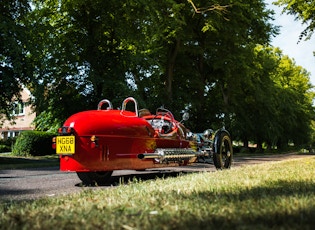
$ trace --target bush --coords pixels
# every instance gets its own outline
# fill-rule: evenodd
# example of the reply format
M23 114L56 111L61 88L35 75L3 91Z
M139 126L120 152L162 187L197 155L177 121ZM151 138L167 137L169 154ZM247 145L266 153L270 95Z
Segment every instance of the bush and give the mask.
M51 133L38 131L23 131L17 138L12 150L12 154L18 156L36 156L51 155L55 154L55 150L51 148L52 144L52 138L57 135L55 133Z
M5 139L1 139L0 142L0 153L9 152L11 152L11 149L16 140L16 138L11 138L4 140Z
M0 153L11 152L11 147L10 147L6 145L1 145L0 143Z

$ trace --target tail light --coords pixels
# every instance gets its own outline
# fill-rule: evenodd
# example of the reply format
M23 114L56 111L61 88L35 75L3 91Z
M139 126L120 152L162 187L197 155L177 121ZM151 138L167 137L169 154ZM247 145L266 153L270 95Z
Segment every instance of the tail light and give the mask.
M94 134L93 137L92 135L90 139L91 143L90 146L91 148L95 148L98 147L98 136L97 138Z
M69 135L74 133L74 129L72 127L64 126L62 128L61 126L58 130L58 134L63 135Z
M56 149L56 137L53 137L52 140L52 149Z

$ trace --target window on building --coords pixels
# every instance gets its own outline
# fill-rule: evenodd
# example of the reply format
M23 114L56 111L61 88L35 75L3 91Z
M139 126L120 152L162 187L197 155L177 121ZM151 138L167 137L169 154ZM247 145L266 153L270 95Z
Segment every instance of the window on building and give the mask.
M16 104L15 102L13 113L13 115L18 116L24 115L25 113L25 103L21 102L17 102Z

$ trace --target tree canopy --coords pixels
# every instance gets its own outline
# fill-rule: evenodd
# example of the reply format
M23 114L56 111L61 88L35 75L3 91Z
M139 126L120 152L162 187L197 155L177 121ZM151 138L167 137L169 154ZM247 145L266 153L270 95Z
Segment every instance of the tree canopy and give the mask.
M138 100L141 107L145 107L152 111L162 105L174 112L175 117L179 118L182 110L188 110L192 118L185 124L197 133L211 127L215 129L223 125L230 130L234 138L247 144L248 140L255 140L261 147L264 142L269 146L285 144L289 141L301 144L308 141L304 134L309 133L313 112L312 101L314 97L309 80L309 73L277 49L269 46L272 37L277 35L278 29L272 22L273 12L267 9L263 0L186 1L180 0L149 1L139 0L120 1L84 0L31 0L32 10L25 6L25 13L22 18L12 18L12 23L23 31L24 40L13 39L22 59L17 59L17 63L27 64L27 69L16 67L4 58L1 66L16 69L18 75L13 76L16 82L25 84L30 90L34 97L32 102L38 115L35 121L38 129L45 130L54 129L74 112L95 108L98 102L104 98L110 99L117 108L126 96L133 96ZM1 101L7 103L13 95L2 96ZM3 78L12 83L8 75L3 73Z

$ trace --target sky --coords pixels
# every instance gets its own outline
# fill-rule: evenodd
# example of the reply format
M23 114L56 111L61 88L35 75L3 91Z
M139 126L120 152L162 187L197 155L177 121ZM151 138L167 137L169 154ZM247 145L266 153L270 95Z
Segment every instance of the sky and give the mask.
M281 13L283 8L276 6L272 5L273 0L264 0L268 4L266 7L274 10L276 14L274 16L275 19L272 23L275 25L281 26L280 29L280 33L277 37L273 38L271 45L275 47L279 47L282 51L284 55L288 55L290 58L295 60L296 65L302 66L305 69L310 73L310 81L315 87L315 56L312 54L315 50L315 34L307 41L301 40L298 44L300 33L307 27L301 23L303 22L294 20L294 16Z

